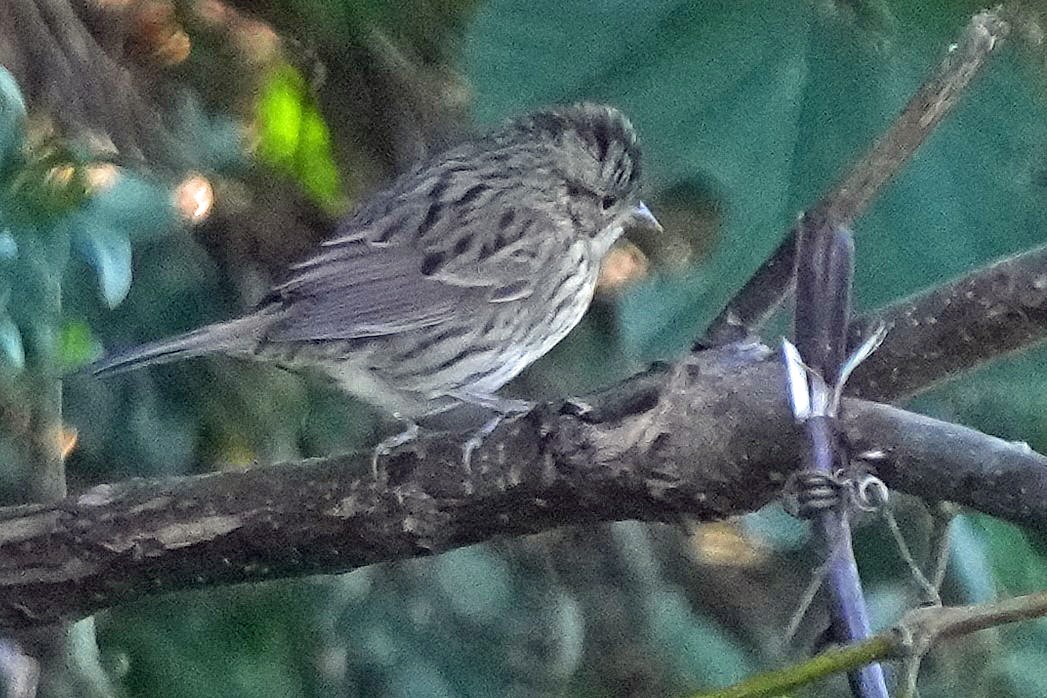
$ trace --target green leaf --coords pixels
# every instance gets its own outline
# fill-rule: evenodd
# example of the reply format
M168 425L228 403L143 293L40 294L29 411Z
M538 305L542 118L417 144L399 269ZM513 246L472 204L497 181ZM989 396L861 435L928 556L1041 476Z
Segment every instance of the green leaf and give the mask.
M954 542L958 555L964 554L963 563L956 568L961 579L966 579L972 570L989 566L992 574L979 576L995 576L1010 593L1032 593L1047 587L1047 561L1031 544L1027 532L1018 526L983 515L975 514L958 519L958 525L954 525ZM971 562L972 552L981 554L984 558L975 564ZM987 592L990 598L994 589L990 588ZM979 602L985 598L976 598Z
M66 320L63 324L59 333L57 354L61 367L66 370L78 368L88 363L100 354L102 348L100 343L96 340L89 326L82 320Z
M290 66L284 65L274 71L264 87L257 106L260 135L258 154L262 160L294 177L317 202L324 205L334 205L341 191L340 182L334 161L329 132L323 118L311 97L306 83L300 72Z
M93 194L84 204L72 229L106 227L118 235L123 235L135 243L160 237L178 226L178 222L169 187L134 174L126 170L122 170L113 185Z
M6 315L0 315L0 351L6 364L19 371L25 367L25 353L20 330L10 317Z
M18 255L18 244L10 232L5 230L0 233L0 261L10 261L16 259Z
M106 229L96 227L78 236L76 244L81 254L96 271L102 296L108 306L113 309L125 298L130 288L132 278L131 253L131 245L126 235Z
M4 68L0 65L0 171L6 170L10 165L11 158L19 151L23 144L26 113L26 107L14 77Z

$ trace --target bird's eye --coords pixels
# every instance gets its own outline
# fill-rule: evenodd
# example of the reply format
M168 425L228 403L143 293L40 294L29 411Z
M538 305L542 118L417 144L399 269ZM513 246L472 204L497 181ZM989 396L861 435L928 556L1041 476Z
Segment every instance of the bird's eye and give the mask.
M601 201L601 206L604 211L609 209L616 204L618 200L617 197L611 196L604 196Z

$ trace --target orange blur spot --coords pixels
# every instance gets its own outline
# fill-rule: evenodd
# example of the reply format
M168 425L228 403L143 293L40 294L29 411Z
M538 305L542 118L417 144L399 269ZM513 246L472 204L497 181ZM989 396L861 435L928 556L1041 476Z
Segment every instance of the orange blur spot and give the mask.
M202 222L209 216L214 204L214 190L209 180L200 175L191 175L180 183L174 193L174 204L180 215L190 223L195 225Z

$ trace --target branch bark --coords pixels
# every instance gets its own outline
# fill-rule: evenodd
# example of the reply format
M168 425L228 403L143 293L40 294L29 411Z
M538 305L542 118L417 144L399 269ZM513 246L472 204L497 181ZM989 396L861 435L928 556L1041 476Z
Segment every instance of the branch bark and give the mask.
M345 571L379 562L425 556L499 536L528 534L560 526L627 519L674 522L684 519L711 520L755 510L773 498L798 455L801 440L785 400L781 368L766 352L739 354L737 349L703 352L679 366L645 373L600 396L590 412L545 406L496 430L473 456L470 473L462 468L460 445L445 436L426 438L385 460L382 482L370 476L369 454L300 462L247 471L103 485L60 501L0 509L0 627L16 629L79 617L144 596L189 588ZM1004 517L1047 529L1047 457L976 432L882 405L848 400L842 425L857 447L881 452L875 463L888 484L934 500L942 495ZM964 477L934 477L932 468L960 467ZM998 498L985 498L978 480L993 481ZM949 466L954 453L961 466Z
M400 452L385 461L386 478L378 483L370 476L369 455L349 456L229 473L103 485L57 502L0 509L0 628L26 628L79 617L146 595L203 586L344 571L378 562L427 555L503 535L523 535L559 526L625 519L672 522L684 519L712 520L757 509L776 495L788 469L798 460L800 437L785 402L782 375L776 361L732 347L702 352L676 368L651 370L594 399L592 411L546 406L498 429L473 456L471 472L462 469L459 444L443 436L419 440L416 451ZM894 307L885 314L897 325L882 350L855 375L850 386L866 397L894 400L995 356L1040 342L1047 330L1047 296L1042 279L1046 252L1040 249ZM852 445L867 453L888 485L930 499L948 499L1041 529L1047 528L1047 459L1029 450L973 431L874 403L849 400L841 423ZM955 361L941 361L940 345L958 337L965 349ZM851 187L856 209L866 201Z
M1047 246L1042 246L1000 261L950 282L898 302L859 319L850 328L850 346L855 347L881 323L891 329L881 347L857 369L847 386L849 394L873 400L895 400L925 391L941 382L996 358L1034 346L1044 341L1047 330Z

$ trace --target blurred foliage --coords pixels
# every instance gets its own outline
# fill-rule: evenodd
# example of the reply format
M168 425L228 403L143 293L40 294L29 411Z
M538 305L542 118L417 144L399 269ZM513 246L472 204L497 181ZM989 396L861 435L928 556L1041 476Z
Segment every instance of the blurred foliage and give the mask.
M338 174L334 164L329 135L326 124L308 92L306 82L300 73L291 66L285 65L273 71L258 101L260 131L258 153L260 158L299 181L305 190L320 203L329 206L335 204L341 191Z
M46 101L24 103L21 96L41 94L0 71L0 492L15 493L31 469L20 446L30 425L22 418L40 372L73 371L104 347L120 347L229 316L256 300L272 269L324 231L301 198L334 212L428 139L454 131L432 115L470 95L476 119L483 124L548 103L587 99L615 102L630 114L643 136L652 206L670 229L670 241L637 240L654 270L637 287L602 297L585 324L516 386L531 393L576 392L626 375L651 359L678 354L776 244L799 210L819 197L892 118L979 4L894 0L793 0L742 4L731 0L561 3L550 0L419 3L324 0L249 3L270 26L235 10L241 2L133 2L128 70L176 95L160 101L174 152L164 163L112 156L86 138L49 127ZM465 549L429 560L374 567L339 577L185 594L141 602L98 616L99 637L110 672L128 696L529 695L666 695L722 684L807 653L823 626L815 611L794 648L779 640L814 564L805 528L773 507L708 535L626 523ZM857 227L858 303L869 308L1045 240L1047 127L1042 50L1017 37ZM218 358L100 381L71 373L64 382L64 421L80 433L68 465L71 489L106 480L244 467L351 448L375 440L380 418L313 379ZM918 400L919 410L1047 449L1044 355L1036 352L999 363ZM1047 695L1044 623L1026 624L965 639L935 652L924 668L924 696ZM971 602L1045 587L1044 540L983 517L962 517L955 525L946 601ZM878 624L888 624L918 596L882 522L858 527L857 550ZM930 523L920 506L899 497L899 518L919 557ZM838 680L811 689L809 695L845 695ZM210 188L184 189L189 177L204 178Z

